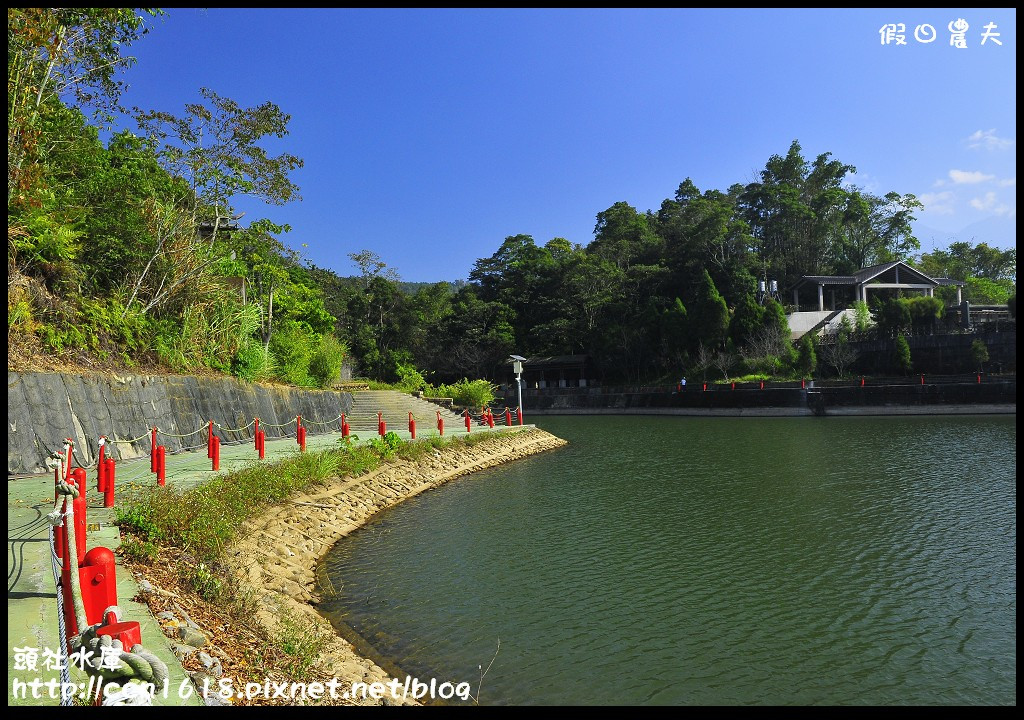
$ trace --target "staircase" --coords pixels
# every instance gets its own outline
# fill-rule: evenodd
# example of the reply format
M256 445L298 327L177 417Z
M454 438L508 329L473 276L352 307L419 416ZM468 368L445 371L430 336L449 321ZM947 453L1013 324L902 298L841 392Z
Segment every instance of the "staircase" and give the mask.
M378 412L382 412L388 429L401 430L408 430L408 415L411 411L418 429L425 434L429 432L436 433L436 418L439 411L444 421L446 433L466 428L464 417L431 402L396 391L378 391L365 390L352 392L352 410L346 416L352 433L367 435L378 433ZM474 425L480 425L479 421L474 417Z

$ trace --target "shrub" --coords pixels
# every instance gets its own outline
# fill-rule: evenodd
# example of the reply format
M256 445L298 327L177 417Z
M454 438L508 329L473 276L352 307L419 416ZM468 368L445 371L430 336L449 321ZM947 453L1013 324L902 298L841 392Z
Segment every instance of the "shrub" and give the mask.
M423 390L428 386L423 376L413 365L399 362L396 367L396 374L398 378L396 385L398 389L407 392L414 392Z
M232 363L232 373L239 378L249 381L263 381L272 377L274 369L273 356L261 343L255 340L251 340L240 348Z
M348 352L347 346L332 335L328 335L322 337L310 356L308 370L309 375L320 387L330 387L339 380L342 363Z
M908 342L903 335L899 335L896 339L895 346L895 358L897 366L906 373L910 372L912 368L911 354Z
M495 386L483 379L471 381L465 378L456 383L449 385L441 385L437 387L436 394L442 397L451 397L455 404L467 407L480 409L492 403L495 397Z
M911 315L907 302L899 297L885 301L881 306L876 317L876 322L881 329L891 335L902 333L911 326Z
M943 317L945 309L943 302L939 298L933 297L923 296L909 299L905 301L909 311L912 324L916 326L924 326L933 325Z
M805 377L811 377L817 366L817 359L813 336L806 334L800 339L798 356L796 364L796 369Z
M271 335L270 348L274 357L276 368L276 376L280 379L293 385L302 386L313 384L309 376L310 357L312 350L312 339L309 332L297 322L291 321L283 324Z
M980 339L975 339L972 343L970 350L970 356L975 367L980 371L983 371L984 363L989 361L989 355L986 343Z
M871 320L871 314L867 304L864 300L854 302L852 306L855 316L855 327L858 332L862 332L869 328Z

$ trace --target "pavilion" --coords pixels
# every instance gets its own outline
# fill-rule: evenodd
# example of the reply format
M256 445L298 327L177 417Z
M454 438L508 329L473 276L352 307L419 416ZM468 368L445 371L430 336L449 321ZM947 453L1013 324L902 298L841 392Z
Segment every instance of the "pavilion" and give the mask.
M898 290L919 291L928 296L934 296L934 288L942 286L955 286L957 290L957 305L961 304L964 282L945 278L932 278L902 261L896 261L876 265L862 269L852 275L836 276L812 275L803 276L793 287L793 303L797 312L800 308L800 292L810 287L816 287L817 295L817 311L825 312L825 287L829 287L830 310L837 310L837 295L840 303L847 305L856 301L867 301L868 290Z

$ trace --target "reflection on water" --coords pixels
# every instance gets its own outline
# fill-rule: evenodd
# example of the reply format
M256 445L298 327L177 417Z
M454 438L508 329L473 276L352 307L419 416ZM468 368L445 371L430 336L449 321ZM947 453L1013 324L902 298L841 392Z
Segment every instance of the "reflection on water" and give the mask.
M809 418L549 417L537 424L572 443L563 449L470 476L401 504L335 547L325 565L339 595L320 609L341 619L409 675L479 685L480 667L495 659L480 691L482 704L1014 704L1016 675L1015 416L940 418Z

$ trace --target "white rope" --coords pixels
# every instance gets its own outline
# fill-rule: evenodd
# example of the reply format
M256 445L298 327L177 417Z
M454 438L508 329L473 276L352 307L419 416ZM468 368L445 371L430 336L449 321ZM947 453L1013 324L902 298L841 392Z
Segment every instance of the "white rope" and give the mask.
M68 646L64 612L63 594L61 588L59 559L54 548L55 543L54 530L55 525L51 519L48 530L48 545L51 552L51 564L56 591L59 645L59 654L65 653ZM59 664L60 672L61 687L68 687L70 683L70 674L67 662L63 662ZM73 698L62 693L60 702L60 706L72 706ZM53 515L58 516L57 524L63 523L63 515L56 506ZM48 514L47 519L51 518Z
M57 485L58 493L64 496L69 508L62 514L67 538L67 561L70 568L70 587L76 623L81 633L72 639L71 646L76 649L84 647L93 654L84 667L87 671L104 679L140 679L144 682L151 682L161 689L166 686L169 676L166 664L139 644L135 645L131 652L124 650L121 642L106 635L98 636L96 632L107 624L106 619L112 612L118 622L122 612L115 604L103 610L100 623L89 626L81 591L76 533L74 522L73 499L80 495L77 487L62 480ZM101 647L112 648L119 651L117 655L118 665L113 667L107 665ZM60 511L55 507L51 525ZM58 586L58 595L63 591Z
M157 428L157 433L171 437L182 438L190 437L198 434L204 431L204 430L208 430L208 426L204 424L204 426L193 432L187 434L181 435L166 432Z
M260 426L262 427L266 427L283 428L287 426L297 422L297 419L294 419L284 424L273 424L265 423Z
M150 431L138 437L133 439L121 440L113 439L115 440L108 440L108 442L115 443L134 443L146 438L150 437Z
M213 424L218 428L226 432L240 432L246 430L251 427L255 424L255 419L247 425L241 428L234 429L226 428L215 421Z

